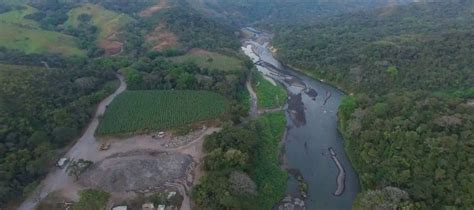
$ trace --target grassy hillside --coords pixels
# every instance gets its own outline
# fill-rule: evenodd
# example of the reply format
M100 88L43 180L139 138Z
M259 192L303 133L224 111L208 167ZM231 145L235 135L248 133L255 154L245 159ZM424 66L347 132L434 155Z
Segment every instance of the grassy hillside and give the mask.
M84 52L78 48L76 42L76 38L63 34L56 32L39 29L32 29L20 26L13 25L9 23L0 22L0 28L3 30L0 30L0 46L8 48L21 50L27 53L43 53L47 52L52 53L57 53L71 56L74 55L80 56L84 56Z
M59 32L46 30L39 27L39 23L33 20L24 18L26 16L34 13L38 10L26 5L20 5L23 7L19 7L5 13L0 14L0 26L2 30L0 30L0 45L7 48L20 50L26 53L56 53L71 56L75 55L80 56L84 56L85 54L82 50L78 48L77 38Z
M227 110L227 102L225 98L215 93L204 91L126 91L115 99L106 111L105 116L98 129L98 134L105 135L135 133L157 131L178 126L183 126L190 123L217 118Z
M78 17L83 14L87 14L91 16L91 21L93 25L97 26L99 33L97 38L99 43L105 41L106 39L114 34L118 33L120 28L130 22L132 18L125 14L112 11L106 9L98 5L90 4L85 4L85 5L73 9L68 13L69 19L63 24L67 27L78 27L80 22L79 23Z
M35 21L29 19L25 19L24 17L33 13L37 12L37 9L27 5L21 5L25 7L24 9L14 9L8 12L0 14L0 22L16 25L34 28L38 28L39 24Z
M234 57L227 56L221 54L197 49L192 50L192 51L185 55L170 58L171 60L179 63L188 62L193 62L197 64L200 68L215 69L225 71L241 70L244 69L242 61Z

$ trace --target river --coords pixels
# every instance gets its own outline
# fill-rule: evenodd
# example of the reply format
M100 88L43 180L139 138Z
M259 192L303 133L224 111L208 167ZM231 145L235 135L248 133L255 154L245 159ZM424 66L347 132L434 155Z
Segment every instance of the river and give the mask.
M285 151L285 166L291 174L300 174L308 185L308 196L305 202L306 209L343 210L351 208L356 195L360 190L358 177L346 155L342 135L338 132L337 112L341 99L345 96L343 92L332 86L317 80L312 79L281 64L274 58L269 48L269 35L262 33L256 33L253 37L243 41L242 51L256 63L258 68L268 79L272 79L284 85L288 89L289 97L286 108L287 122L287 135L284 143ZM293 176L290 176L286 193L293 196L299 196L298 183Z

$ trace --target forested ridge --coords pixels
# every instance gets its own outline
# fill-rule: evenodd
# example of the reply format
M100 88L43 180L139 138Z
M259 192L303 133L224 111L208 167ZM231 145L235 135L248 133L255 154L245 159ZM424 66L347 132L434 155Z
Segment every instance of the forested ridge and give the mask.
M277 28L273 45L278 49L277 56L282 60L316 78L325 79L355 95L345 99L340 106L339 115L341 130L345 137L347 150L358 173L364 191L358 197L354 205L356 209L396 208L431 209L453 208L468 209L474 208L474 170L473 165L474 155L474 27L472 23L474 3L470 1L451 1L432 3L420 3L382 9L374 11L352 13L320 20L311 24L297 26Z
M235 33L238 32L238 29L225 24L220 23L207 17L202 15L188 6L184 2L174 7L161 13L158 13L155 18L160 21L165 21L170 31L174 32L179 36L179 40L188 48L200 48L212 50L226 48L234 50L238 49L240 45L238 37Z
M473 3L467 2L461 3L444 3L416 4L385 9L367 13L362 12L325 19L314 25L283 28L277 32L274 42L275 47L279 49L278 57L296 67L308 70L314 75L343 85L346 90L350 90L383 93L395 88L435 90L443 90L451 88L469 88L474 82L474 77L466 77L472 70L474 63L472 58L474 26L471 21L474 17L472 11Z
M190 2L201 2L193 4L198 8L204 8L205 14L209 13L221 20L224 20L235 25L241 25L254 24L266 27L271 27L282 24L300 24L306 22L317 20L321 18L350 11L356 11L364 9L372 9L388 5L412 2L412 0L355 0L337 1L315 0L311 1L303 0L294 0L290 1L284 0L261 1L251 0L238 0L234 1L230 0L186 0Z

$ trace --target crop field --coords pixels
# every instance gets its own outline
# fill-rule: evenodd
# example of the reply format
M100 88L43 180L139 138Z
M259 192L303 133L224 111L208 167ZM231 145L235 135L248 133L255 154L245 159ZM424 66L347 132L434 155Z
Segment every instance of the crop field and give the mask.
M98 5L90 4L86 4L86 5L72 9L68 14L69 18L65 23L65 26L77 27L79 23L77 17L82 14L89 14L91 17L91 23L99 28L98 42L104 41L119 31L122 26L132 21L132 18L127 15L117 13L113 11L108 10Z
M0 46L13 49L17 49L25 52L26 53L42 53L47 52L54 53L58 53L66 55L74 55L83 56L84 52L77 47L76 40L74 37L63 34L56 32L37 29L32 29L20 26L18 26L2 22L0 22ZM62 43L59 46L58 43Z
M242 70L243 66L242 62L236 58L212 52L207 52L209 51L195 49L185 55L171 58L174 62L193 62L197 64L200 68L216 69L224 71Z
M166 91L148 90L146 91L126 91L117 97L107 109L98 129L97 134L102 135L128 134L137 133L143 133L151 131L158 131L164 129L177 127L200 121L218 118L227 110L227 102L224 97L215 93L207 91L193 91L189 90L181 91Z
M256 84L255 85L255 91L257 95L258 105L259 108L276 108L281 107L285 104L287 97L287 93L283 87L279 84L275 85L263 78L263 75L259 74L257 74L257 78L255 80Z

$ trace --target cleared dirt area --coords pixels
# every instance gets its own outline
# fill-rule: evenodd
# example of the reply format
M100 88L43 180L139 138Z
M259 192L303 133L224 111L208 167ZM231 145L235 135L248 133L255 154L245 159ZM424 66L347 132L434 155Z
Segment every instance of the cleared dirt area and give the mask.
M221 129L212 127L195 131L185 136L172 136L168 131L163 138L157 138L152 134L124 137L118 137L96 140L94 147L90 146L88 152L82 153L80 157L94 162L94 164L82 174L77 182L73 177L67 175L63 169L58 169L53 172L47 181L50 186L47 191L33 196L30 201L56 204L60 201L79 201L78 192L83 189L94 188L100 188L111 193L109 207L140 195L148 194L172 189L180 193L184 198L181 209L191 209L191 201L189 195L190 189L197 183L203 172L201 166L204 155L203 150L203 143L206 136L218 131ZM110 149L103 151L98 151L99 142L106 142L110 143ZM46 196L53 192L55 196Z
M185 178L187 169L193 160L191 156L178 153L173 153L159 152L151 150L146 151L138 150L138 151L116 154L106 158L96 163L81 176L79 183L87 187L100 188L110 192L127 192L131 191L138 192L152 191L161 187L167 182L172 182Z
M99 46L101 48L105 50L105 54L108 55L113 55L121 53L123 50L123 42L119 40L116 33L115 33L100 41Z
M122 52L123 48L123 43L118 41L104 40L99 44L99 47L105 50L105 54L108 55L114 55L119 53Z
M80 7L77 7L68 12L69 19L65 23L65 27L80 27L80 21L78 21L78 17L82 14L89 14L91 17L91 23L98 28L97 44L100 48L105 50L105 55L114 55L122 52L124 40L120 35L121 35L122 28L133 20L133 18L129 16L122 13L118 13L104 8L101 6L94 4L86 4Z
M173 33L168 30L167 31L166 25L165 23L161 23L156 26L154 30L146 36L146 40L149 44L153 46L152 48L155 50L160 51L165 49L174 48L178 47L179 45L177 36Z
M139 14L140 17L148 17L152 15L157 12L158 12L163 9L169 8L167 0L158 0L158 2L157 4L142 11Z

